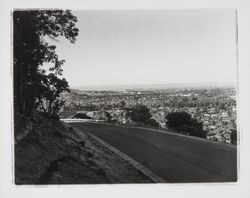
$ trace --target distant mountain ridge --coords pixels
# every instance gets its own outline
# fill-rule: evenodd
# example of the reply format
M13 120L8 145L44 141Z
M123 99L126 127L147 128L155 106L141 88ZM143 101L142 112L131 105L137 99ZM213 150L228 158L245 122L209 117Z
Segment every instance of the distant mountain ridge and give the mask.
M192 88L215 87L236 87L236 83L230 82L209 82L207 83L179 83L159 84L134 84L128 85L130 84L112 85L101 85L81 86L73 86L72 89L85 90L104 90L117 91L131 89L138 89L136 90L145 89L157 89L176 88Z

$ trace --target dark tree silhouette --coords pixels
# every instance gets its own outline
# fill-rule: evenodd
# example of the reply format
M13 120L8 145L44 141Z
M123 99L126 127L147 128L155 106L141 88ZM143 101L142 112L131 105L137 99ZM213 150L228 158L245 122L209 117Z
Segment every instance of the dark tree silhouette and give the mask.
M137 104L134 108L130 109L130 110L128 114L128 115L132 120L136 122L140 122L150 126L153 127L159 127L159 123L154 119L153 119L149 109L144 105L139 105Z
M169 127L177 127L183 125L188 124L189 120L190 122L191 116L191 115L185 112L174 112L167 114L166 119L167 120L166 125Z
M159 128L160 126L160 125L155 119L151 118L147 121L146 122L149 126Z
M64 101L60 100L60 94L64 91L69 91L68 84L66 80L64 78L60 79L55 75L51 73L48 75L41 75L42 79L41 78L41 82L37 87L37 96L36 107L38 107L41 112L52 118L58 118L58 114L61 107L64 103Z
M72 117L74 118L87 119L93 119L89 116L88 116L84 113L77 113Z
M203 124L199 122L195 119L191 117L191 115L185 112L171 112L173 113L169 113L166 117L167 122L166 123L167 127L175 130L178 132L191 135L191 136L195 136L199 137L206 138L206 131L203 130Z
M130 116L133 121L136 121L144 123L147 121L151 118L151 115L149 110L146 106L142 105L138 105L134 108L132 108L128 115Z
M15 111L29 116L37 108L43 109L45 104L49 103L45 111L50 114L55 113L59 109L63 102L59 100L59 94L63 91L68 90L67 80L58 78L62 75L62 66L65 60L60 60L55 50L56 49L56 45L50 45L46 41L46 37L56 40L59 37L64 37L72 43L74 43L78 34L78 29L74 26L78 19L68 10L38 10L34 11L13 11L14 41L14 101ZM51 63L52 66L48 69L50 73L48 75L42 67L43 63Z

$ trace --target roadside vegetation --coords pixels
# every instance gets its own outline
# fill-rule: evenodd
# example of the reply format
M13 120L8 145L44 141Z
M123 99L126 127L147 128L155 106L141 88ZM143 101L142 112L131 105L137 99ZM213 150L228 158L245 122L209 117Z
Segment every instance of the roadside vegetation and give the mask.
M167 122L166 123L167 127L176 131L179 133L185 134L188 135L195 136L203 138L206 138L206 132L207 131L203 130L203 124L195 119L191 117L191 115L185 112L171 112L173 113L169 113L166 117Z
M151 127L155 127L158 128L159 126L159 124L154 118L153 119L149 109L144 105L136 105L128 111L128 115L127 116L132 120L136 122L142 123Z
M64 103L61 94L70 91L68 83L62 76L63 70L62 66L65 61L60 59L56 53L56 46L50 44L50 41L59 41L62 37L74 44L79 31L76 26L77 18L68 10L45 10L21 11L13 11L14 35L14 55L13 59L14 69L14 123L15 153L15 184L87 184L110 183L147 183L153 181L129 163L90 137L83 131L79 132L59 121L59 113Z
M28 11L13 11L14 29L14 106L15 112L26 116L31 117L37 112L48 118L55 119L59 118L58 114L64 102L60 97L61 92L69 91L68 82L62 76L63 71L62 67L65 60L61 60L56 53L56 46L50 44L50 40L57 40L63 37L73 43L75 42L79 31L76 26L77 18L68 10L32 10ZM45 70L45 66L49 66L49 68Z
M166 130L169 128L166 123L166 116L174 112L186 112L195 120L199 123L202 123L202 130L206 132L206 139L222 142L236 144L237 142L237 119L236 96L236 89L230 85L231 86L195 87L173 87L158 89L142 89L138 90L134 89L111 91L104 91L90 90L86 91L82 90L72 90L71 93L67 93L63 94L63 97L66 101L60 116L63 118L67 118L70 114L73 115L75 111L81 111L86 113L93 112L108 112L111 116L111 121L123 125L130 125L134 126L136 123L127 116L129 110L134 109L139 105L144 106L148 108L152 117L153 122L156 121L161 129ZM143 124L148 127L150 126L144 122L136 121L138 123ZM185 128L192 132L190 126ZM181 129L179 132L183 131L185 127ZM190 132L186 132L185 134L190 134ZM154 122L152 125L155 126ZM195 125L199 128L197 124Z
M101 184L124 183L152 183L152 180L128 162L98 142L87 134L81 131L81 132L61 122L51 119L47 119L42 116L34 115L32 119L30 119L26 116L16 115L15 120L15 184L19 185L32 184Z

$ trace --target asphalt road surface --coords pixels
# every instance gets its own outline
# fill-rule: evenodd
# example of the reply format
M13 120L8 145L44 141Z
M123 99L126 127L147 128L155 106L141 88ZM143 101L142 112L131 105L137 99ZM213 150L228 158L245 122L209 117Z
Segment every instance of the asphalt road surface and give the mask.
M84 132L88 132L100 138L106 142L134 159L150 170L170 183L189 182L233 182L237 181L237 157L236 146L228 144L215 142L203 139L186 137L187 136L175 135L168 133L163 133L146 129L133 128L129 128L118 126L99 123L69 123L74 127Z

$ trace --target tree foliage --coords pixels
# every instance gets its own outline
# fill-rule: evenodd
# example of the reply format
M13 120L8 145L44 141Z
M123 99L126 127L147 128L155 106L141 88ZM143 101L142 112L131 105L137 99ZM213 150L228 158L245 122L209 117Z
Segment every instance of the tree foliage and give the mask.
M188 134L192 136L203 137L201 138L206 138L206 133L203 129L203 124L199 122L195 119L191 117L191 115L186 112L171 112L173 113L169 113L166 117L167 122L166 123L167 127L175 130L181 133Z
M150 126L153 127L159 127L159 123L154 119L153 119L149 109L144 105L137 105L129 111L128 115L132 120L136 122L140 122Z
M151 118L150 119L146 121L146 124L150 126L150 127L154 127L159 128L160 126L160 125L155 119Z
M74 43L78 34L78 29L74 26L78 19L68 10L37 10L33 11L14 11L13 15L14 37L14 100L15 110L22 114L29 115L36 110L40 110L49 115L57 114L63 103L60 99L60 93L64 91L69 91L67 80L59 78L62 74L62 66L65 61L64 60L60 60L55 50L57 46L48 44L46 37L57 41L57 38L64 37L72 43ZM49 73L43 67L43 63L50 63Z
M76 113L73 117L73 118L86 119L92 119L92 118L84 113Z
M129 115L133 121L141 122L143 123L150 119L151 117L150 111L149 110L146 106L142 105L138 105L134 107L134 109L133 107L129 113Z

